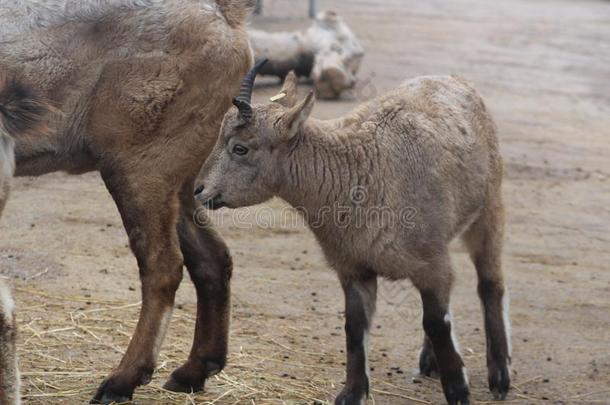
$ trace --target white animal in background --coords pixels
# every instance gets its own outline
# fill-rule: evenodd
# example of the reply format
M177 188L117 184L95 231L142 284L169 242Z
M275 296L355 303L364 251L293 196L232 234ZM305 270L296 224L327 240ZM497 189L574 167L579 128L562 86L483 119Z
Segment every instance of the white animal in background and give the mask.
M338 98L344 91L353 87L364 55L364 50L357 37L338 14L332 11L324 11L319 13L311 26L303 32L269 32L252 29L248 31L256 59L268 59L269 61L261 70L260 74L278 76L283 80L289 72L294 70L297 76L312 78L318 97L328 99Z

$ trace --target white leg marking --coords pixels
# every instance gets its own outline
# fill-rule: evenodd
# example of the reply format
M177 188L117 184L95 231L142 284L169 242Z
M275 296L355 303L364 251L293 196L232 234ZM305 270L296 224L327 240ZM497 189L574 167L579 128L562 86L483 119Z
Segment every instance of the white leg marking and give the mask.
M362 347L364 354L364 360L365 374L367 378L370 387L370 371L368 354L369 338L369 331L374 313L375 307L374 302L371 303L371 297L366 289L359 285L356 285L356 290L360 298L365 311L365 315L367 323L367 327L363 330L363 334ZM360 404L365 405L367 400L366 393L360 400Z
M468 375L466 367L462 367L462 371L464 380L466 385L469 385L469 382Z
M455 349L457 353L461 356L462 356L461 349L456 337L455 328L455 323L451 321L453 320L451 310L450 308L449 311L445 314L444 319L445 323L450 327L451 339L453 343Z
M153 347L154 352L153 353L153 357L156 364L161 347L168 329L172 314L172 308L167 308L162 315L159 328L158 333L155 339Z
M14 171L14 141L3 132L2 124L0 121L0 214L1 214L7 200L10 189L11 181Z
M509 358L512 354L511 332L510 311L510 301L509 297L508 290L505 290L502 301L503 316L503 320L508 348L508 352Z
M445 323L449 325L451 333L451 339L454 347L457 353L462 357L461 349L459 344L456 338L455 330L455 326L453 322L452 323L452 318L451 309L449 309L449 312L445 315L444 319ZM464 365L461 370L462 370L463 378L466 385L469 385L469 382L467 370Z
M365 360L365 373L367 378L370 384L370 375L369 371L370 371L368 354L369 338L369 332L367 328L363 333L363 348Z
M13 317L15 306L14 302L10 293L9 289L1 279L0 282L0 304L3 318L7 321L12 321Z
M3 133L2 125L0 122L0 176L5 179L12 177L14 172L15 167L14 156L14 143L13 139Z

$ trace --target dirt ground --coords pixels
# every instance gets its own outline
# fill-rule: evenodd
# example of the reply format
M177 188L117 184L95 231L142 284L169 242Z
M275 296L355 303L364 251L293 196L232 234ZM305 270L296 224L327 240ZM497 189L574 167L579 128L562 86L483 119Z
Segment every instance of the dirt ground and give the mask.
M504 261L511 296L514 388L508 397L511 403L610 403L610 121L610 2L595 1L509 0L395 0L319 1L320 8L331 8L343 15L362 40L367 50L358 88L339 102L319 102L314 115L331 118L415 75L459 73L476 84L496 118L506 167L505 196L508 212ZM0 227L0 271L11 279L19 311L20 349L25 404L85 403L105 375L118 363L137 319L139 296L138 273L116 210L97 173L77 177L57 174L42 177L18 179ZM167 375L187 357L194 325L195 293L186 276L178 295L175 315L152 383L136 392L137 403L294 404L331 402L343 382L343 347L342 294L310 232L298 223L286 221L282 213L295 214L277 200L246 212L237 224L231 211L223 210L214 218L234 255L233 316L229 364L222 374L208 381L205 394L172 395L160 389ZM383 283L370 343L372 387L371 404L443 403L439 382L431 379L412 379L422 335L419 298L409 283ZM492 400L486 389L485 342L474 271L461 245L453 248L457 282L453 296L453 312L476 403L488 403ZM266 0L266 15L255 20L253 25L271 30L307 26L305 1ZM263 101L278 89L273 80L264 80L255 97Z

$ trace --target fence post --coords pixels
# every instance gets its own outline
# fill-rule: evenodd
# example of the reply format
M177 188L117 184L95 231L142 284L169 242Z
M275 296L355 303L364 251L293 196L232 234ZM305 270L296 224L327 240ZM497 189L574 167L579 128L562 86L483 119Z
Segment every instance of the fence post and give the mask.
M313 19L314 17L315 19L316 11L316 0L309 0L309 17Z

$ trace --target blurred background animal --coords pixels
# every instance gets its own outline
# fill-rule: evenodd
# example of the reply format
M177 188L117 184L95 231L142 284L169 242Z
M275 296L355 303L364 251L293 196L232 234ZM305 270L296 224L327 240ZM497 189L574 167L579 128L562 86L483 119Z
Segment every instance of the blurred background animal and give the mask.
M297 76L310 78L313 82L317 97L325 99L337 99L347 90L351 89L355 85L362 60L364 56L364 50L355 34L338 14L332 11L321 11L316 17L309 28L303 31L289 32L270 32L253 29L248 29L256 59L268 59L269 61L261 70L260 74L276 76L283 80L290 71L294 70Z

